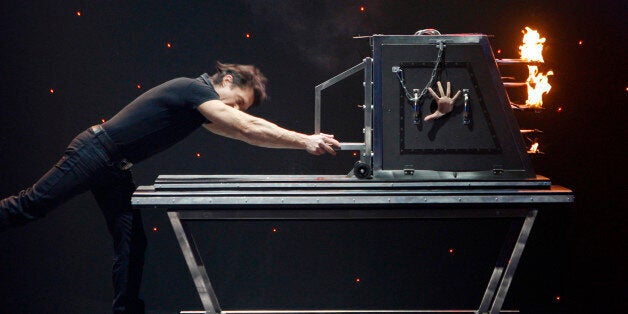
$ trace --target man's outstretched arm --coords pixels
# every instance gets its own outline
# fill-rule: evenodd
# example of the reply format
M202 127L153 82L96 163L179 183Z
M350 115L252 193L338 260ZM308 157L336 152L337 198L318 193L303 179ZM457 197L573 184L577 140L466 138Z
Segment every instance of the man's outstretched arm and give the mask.
M317 134L308 135L285 129L280 127L275 124L261 118L253 116L233 108L225 104L219 100L212 100L201 104L198 108L199 112L213 123L204 125L205 128L216 134L227 137L240 140L253 145L262 147L275 148L303 149L312 154L317 155L328 153L335 155L334 147L340 148L340 143L331 135L321 133Z

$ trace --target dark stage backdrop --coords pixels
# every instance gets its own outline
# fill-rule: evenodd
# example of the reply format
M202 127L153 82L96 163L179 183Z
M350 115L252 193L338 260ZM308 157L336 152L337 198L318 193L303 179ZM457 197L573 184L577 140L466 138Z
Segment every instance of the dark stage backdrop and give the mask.
M31 185L57 161L67 144L77 133L110 117L142 92L171 78L213 72L214 61L257 64L268 77L271 102L251 112L300 132L313 132L313 87L369 56L368 42L351 36L375 34L410 34L421 28L437 28L443 33L473 32L491 34L492 47L503 51L498 57L517 58L522 29L528 25L548 38L545 50L546 67L555 71L543 114L521 116L522 123L545 131L541 148L546 154L533 158L537 172L551 178L553 182L575 189L577 197L575 207L540 214L506 302L533 313L600 313L627 304L619 291L625 287L626 239L624 207L626 146L625 124L628 89L626 57L626 3L621 1L282 1L3 1L0 8L0 196L5 197ZM0 313L108 313L111 298L110 269L112 261L111 246L103 218L91 195L85 193L62 206L38 222L0 234ZM352 164L351 156L313 158L300 151L260 149L198 131L181 143L133 168L137 185L150 185L158 174L310 174L347 173ZM158 232L148 231L149 245L143 292L149 313L174 313L180 309L200 309L200 304L172 233L162 212L145 212L149 227L158 226ZM357 140L361 131L359 87L349 86L325 99L325 130L344 140Z

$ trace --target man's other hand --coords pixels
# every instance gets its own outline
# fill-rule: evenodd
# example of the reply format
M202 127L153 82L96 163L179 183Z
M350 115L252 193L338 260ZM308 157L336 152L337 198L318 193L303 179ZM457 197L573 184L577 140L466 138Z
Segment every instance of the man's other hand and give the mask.
M439 118L443 116L452 111L455 102L461 93L459 89L453 98L450 97L451 93L451 86L450 82L447 82L447 89L445 94L442 85L438 80L437 85L441 96L439 97L430 86L428 90L433 97L436 101L438 106L437 110L433 113L425 117L424 121L428 121Z
M320 155L326 153L326 152L333 155L337 155L333 147L340 148L340 144L334 137L334 135L322 133L318 134L307 135L306 151L311 154L316 155Z

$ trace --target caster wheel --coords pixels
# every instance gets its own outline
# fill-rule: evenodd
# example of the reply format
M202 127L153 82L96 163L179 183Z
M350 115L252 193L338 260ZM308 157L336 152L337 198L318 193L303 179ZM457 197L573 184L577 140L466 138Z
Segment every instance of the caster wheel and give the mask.
M370 178L371 176L371 167L365 163L359 161L354 164L353 171L354 174L357 178L362 179Z

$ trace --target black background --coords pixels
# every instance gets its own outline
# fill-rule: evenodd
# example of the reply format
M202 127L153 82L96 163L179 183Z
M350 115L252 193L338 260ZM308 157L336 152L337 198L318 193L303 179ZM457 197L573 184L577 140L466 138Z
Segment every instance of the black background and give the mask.
M625 119L628 82L626 75L626 4L619 1L175 1L146 1L4 1L0 6L0 78L0 196L10 195L32 184L58 159L69 141L80 131L111 116L145 90L171 78L213 72L214 61L257 64L270 79L271 102L251 112L289 128L304 132L313 132L313 87L369 56L368 42L351 36L375 34L410 34L420 28L437 28L443 33L490 33L493 48L502 50L498 57L517 58L523 27L530 26L547 39L542 70L554 70L551 93L545 96L545 110L540 114L527 113L519 115L521 126L544 130L540 149L547 154L534 157L536 171L576 191L576 204L572 208L540 213L507 301L532 313L606 313L625 305L626 232L624 208L626 145ZM0 235L0 313L108 313L111 296L110 278L111 246L103 219L91 195L82 195L62 206L42 220ZM133 168L137 184L150 185L158 174L346 173L351 166L351 157L308 157L304 152L261 149L199 131L181 143ZM184 306L200 308L172 233L165 224L158 232L151 232L144 293L150 313L173 313ZM348 127L362 123L353 92L339 93L340 97L327 97L324 129L344 140L360 132ZM147 223L161 221L159 213L147 213ZM347 115L357 117L353 125Z

